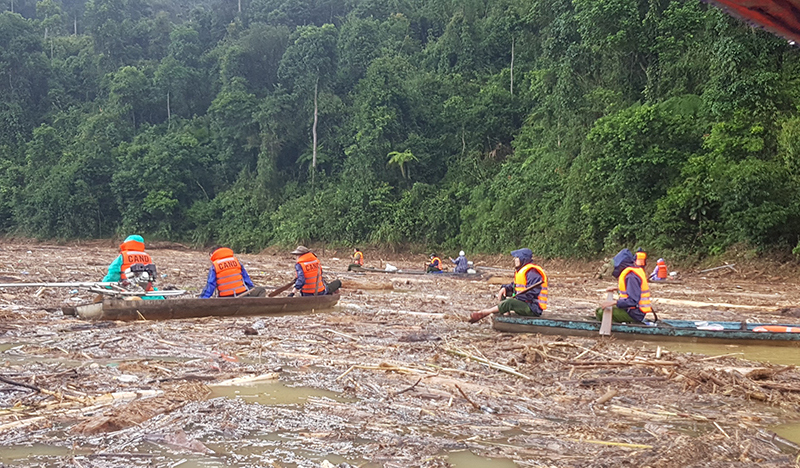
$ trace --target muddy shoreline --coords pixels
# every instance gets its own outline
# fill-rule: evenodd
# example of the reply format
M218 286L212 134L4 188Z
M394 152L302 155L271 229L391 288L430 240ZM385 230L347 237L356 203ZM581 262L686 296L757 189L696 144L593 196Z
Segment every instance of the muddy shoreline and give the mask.
M328 251L322 259L327 275L359 287L345 287L335 311L300 316L202 319L156 322L86 322L62 315L58 306L91 300L91 294L60 289L0 290L2 378L11 382L0 383L0 438L7 466L291 466L450 467L448 455L466 450L478 456L512 461L517 466L792 466L799 447L774 435L770 427L800 419L800 372L792 366L745 361L734 356L710 357L655 349L638 342L496 333L488 321L473 326L465 322L468 313L493 304L497 284L430 276L370 275L347 273L347 256ZM658 306L659 317L725 320L797 321L792 306L800 302L800 287L790 279L755 280L751 271L704 275L682 274L676 283L654 286L654 297L672 301ZM4 244L3 281L98 281L117 252L110 245L66 246ZM546 261L550 283L551 315L589 315L610 281L595 278L596 263L579 268ZM165 283L197 294L203 288L208 268L207 252L165 248L150 251ZM293 276L292 257L286 254L239 256L257 285L283 285ZM304 399L262 405L241 396L273 391L299 394L310 388ZM230 388L224 397L213 385L227 379L260 376L266 380L254 387ZM383 258L399 268L419 269L424 258ZM717 304L703 309L681 305L681 300ZM24 446L34 454L14 459ZM472 466L493 466L484 460Z

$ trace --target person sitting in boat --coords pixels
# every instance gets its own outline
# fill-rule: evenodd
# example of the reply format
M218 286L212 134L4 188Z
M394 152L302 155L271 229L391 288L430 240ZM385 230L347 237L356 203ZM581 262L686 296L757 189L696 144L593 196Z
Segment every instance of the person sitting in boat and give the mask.
M548 306L548 277L541 267L533 263L533 252L527 248L511 251L514 262L515 272L514 283L503 285L498 293L499 305L473 313L470 320L473 323L493 313L507 314L511 312L524 316L541 316Z
M364 259L363 252L361 252L359 248L355 247L353 255L353 262L348 267L348 271L352 271L354 269L362 268L364 265Z
M297 294L304 296L315 296L319 295L334 294L341 286L340 280L335 280L328 284L324 281L320 260L307 247L300 245L290 254L298 256L295 266L296 274L297 275L293 291L288 296L293 297Z
M619 290L619 296L617 300L604 301L596 312L596 320L602 320L603 309L611 307L613 322L625 322L644 323L646 313L652 313L651 299L648 281L643 268L636 266L633 253L627 248L621 250L614 258L614 269L612 275L618 279L618 286L606 289L610 292Z
M454 273L461 274L466 274L469 267L468 261L465 256L465 252L463 250L459 252L459 256L456 259L450 258L451 262L455 264Z
M245 268L235 256L231 248L223 247L214 247L210 252L210 258L212 265L209 270L206 286L200 295L202 299L210 298L216 293L218 297L235 297L244 295L253 296L264 296L264 288L256 288Z
M141 264L145 267L154 266L151 256L145 252L145 246L143 238L138 235L129 235L120 246L120 255L109 265L107 273L102 280L102 282L118 282L122 281L124 273L134 264ZM163 300L164 296L142 296L142 299L149 300ZM159 290L150 283L144 289L149 292Z
M660 257L657 261L657 264L653 271L649 277L649 280L654 281L665 281L668 277L668 270L664 259Z
M643 268L645 268L647 259L647 254L642 248L638 248L635 254L635 266Z
M442 273L443 269L443 266L441 261L435 253L430 254L430 262L425 264L426 273Z

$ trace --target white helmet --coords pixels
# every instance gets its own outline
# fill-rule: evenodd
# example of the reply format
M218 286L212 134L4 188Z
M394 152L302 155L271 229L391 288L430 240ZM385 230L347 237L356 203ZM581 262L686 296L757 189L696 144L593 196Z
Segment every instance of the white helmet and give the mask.
M465 252L463 250L459 252L459 256L465 256Z

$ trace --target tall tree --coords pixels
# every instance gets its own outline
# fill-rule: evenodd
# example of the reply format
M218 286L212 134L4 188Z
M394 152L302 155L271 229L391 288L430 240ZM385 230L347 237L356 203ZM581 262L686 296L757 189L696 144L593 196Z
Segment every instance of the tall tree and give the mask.
M312 182L316 171L317 161L317 135L319 90L333 80L336 67L336 55L337 31L334 25L326 24L321 27L311 26L299 27L290 39L290 44L281 60L277 75L296 93L307 95L313 93L312 149L313 153L312 166Z

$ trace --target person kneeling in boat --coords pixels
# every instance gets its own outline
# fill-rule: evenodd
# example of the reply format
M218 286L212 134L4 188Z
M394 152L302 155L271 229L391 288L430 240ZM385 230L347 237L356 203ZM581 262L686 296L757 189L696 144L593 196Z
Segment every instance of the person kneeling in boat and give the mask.
M443 266L441 261L435 253L430 254L430 262L425 264L426 273L443 273Z
M668 276L668 270L664 258L659 258L656 266L653 271L649 277L649 281L663 281L667 280Z
M297 294L304 296L314 296L330 294L334 294L341 286L340 280L333 280L330 284L326 284L323 278L321 264L315 254L306 247L301 245L296 248L291 254L298 256L295 266L296 274L297 275L293 291L288 296L293 297Z
M602 321L603 309L611 308L613 322L622 322L645 323L645 315L652 312L650 291L646 274L643 268L636 266L633 253L627 248L621 250L614 258L614 269L612 275L618 279L618 286L606 289L610 292L619 290L619 299L604 301L596 312L596 319Z
M353 255L353 262L348 267L348 271L356 270L364 266L364 259L363 252L359 248L355 247Z
M124 273L135 264L141 264L145 267L154 266L151 256L145 252L145 246L143 238L138 235L129 235L120 246L120 255L109 265L107 273L102 280L102 282L118 282L122 281ZM162 296L141 296L141 299L148 300L161 300L166 299ZM148 292L159 291L150 282L144 291Z
M467 274L469 267L469 263L465 256L465 252L463 250L459 252L459 256L456 259L450 258L451 262L456 265L453 272L457 274Z
M234 255L232 249L224 247L214 247L209 254L212 265L209 270L206 286L199 298L210 298L216 293L219 298L236 297L244 295L256 297L264 296L265 292L263 288L254 285L245 268Z
M469 321L473 323L483 318L494 313L508 314L512 312L522 316L540 316L547 309L548 301L548 278L541 267L533 263L532 252L528 247L510 252L514 260L515 272L514 283L503 285L498 293L499 305L473 313Z

